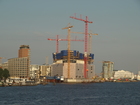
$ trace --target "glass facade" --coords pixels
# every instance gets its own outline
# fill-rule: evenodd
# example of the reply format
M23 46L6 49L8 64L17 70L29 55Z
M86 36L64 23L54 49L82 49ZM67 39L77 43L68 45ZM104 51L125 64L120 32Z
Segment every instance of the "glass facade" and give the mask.
M114 63L109 61L103 61L102 72L103 74L103 78L109 78L113 77L113 73Z

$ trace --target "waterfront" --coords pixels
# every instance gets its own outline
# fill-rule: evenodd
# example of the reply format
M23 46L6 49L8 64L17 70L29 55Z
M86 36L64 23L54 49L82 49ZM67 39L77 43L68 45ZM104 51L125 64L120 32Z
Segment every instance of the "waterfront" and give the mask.
M43 85L33 86L20 86L4 87L0 87L0 105L140 105L140 82L128 82L118 83L110 82L106 82L104 83L88 83L72 84L56 83L55 85L53 84L52 83L44 86Z

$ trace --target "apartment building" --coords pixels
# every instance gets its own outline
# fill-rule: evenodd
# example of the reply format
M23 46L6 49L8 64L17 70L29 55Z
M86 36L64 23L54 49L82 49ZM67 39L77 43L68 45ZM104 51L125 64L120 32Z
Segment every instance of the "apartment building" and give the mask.
M8 59L8 68L10 75L10 77L14 77L25 78L29 77L29 62L30 62L28 57L24 57L20 58L14 58Z

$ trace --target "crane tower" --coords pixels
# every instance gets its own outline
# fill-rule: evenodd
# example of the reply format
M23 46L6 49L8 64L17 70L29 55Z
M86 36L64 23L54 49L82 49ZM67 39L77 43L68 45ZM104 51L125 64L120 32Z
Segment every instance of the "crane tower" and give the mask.
M59 38L59 35L56 35L56 39L54 39L48 38L49 41L56 41L56 53L60 52L59 51L59 41L68 41L68 37L67 39L63 39ZM81 40L76 38L74 39L70 39L70 41L83 41L85 40Z
M69 27L65 27L61 29L68 29L68 78L70 78L70 34L71 28L74 26L67 26Z
M71 18L85 22L85 40L84 38L85 42L84 48L85 47L84 51L85 49L84 54L85 52L84 57L84 77L87 78L87 54L88 40L88 23L94 23L91 21L89 21L87 15L85 20L81 18L77 18L76 15L74 16L70 16L70 18Z

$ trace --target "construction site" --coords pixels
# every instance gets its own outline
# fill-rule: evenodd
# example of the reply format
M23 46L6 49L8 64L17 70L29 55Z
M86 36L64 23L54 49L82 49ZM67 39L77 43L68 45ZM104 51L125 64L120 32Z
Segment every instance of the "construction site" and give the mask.
M94 59L94 55L91 51L92 35L98 35L91 32L89 34L88 29L88 23L94 23L91 21L89 21L87 15L85 20L81 18L77 18L75 13L75 16L70 16L70 18L75 19L81 21L85 23L85 28L84 32L73 32L72 33L71 28L75 27L69 24L67 27L61 28L64 29L62 30L67 29L68 35L67 39L59 39L58 35L57 34L56 39L52 39L48 38L48 40L52 41L56 41L56 52L52 54L53 58L53 63L51 67L51 77L57 77L64 82L71 83L76 82L93 82L93 78L95 77L95 72ZM84 47L83 45L84 51L85 52L80 52L76 50L71 50L71 41L79 41L84 42ZM71 39L71 34L73 33L84 34L84 40L76 39ZM65 50L61 50L59 53L59 41L67 41L67 49Z

